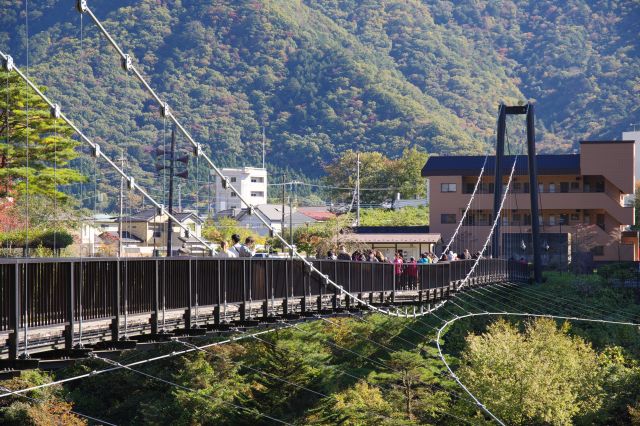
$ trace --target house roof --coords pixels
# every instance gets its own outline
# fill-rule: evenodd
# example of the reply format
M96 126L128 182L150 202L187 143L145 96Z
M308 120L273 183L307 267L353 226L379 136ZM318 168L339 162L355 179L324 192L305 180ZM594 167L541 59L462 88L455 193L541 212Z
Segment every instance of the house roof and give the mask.
M309 217L317 221L324 221L332 219L336 217L336 214L328 210L328 208L323 206L324 207L299 207L297 211L304 215Z
M127 217L123 217L123 221L128 222L128 221L135 222L150 222L154 220L154 218L158 216L158 212L157 209L146 209L138 212ZM183 222L189 218L196 222L202 223L202 219L199 218L195 213L191 212L174 212L173 215L178 221Z
M362 234L350 234L349 239L354 242L365 243L427 243L436 244L441 238L441 234L437 233L424 233L418 234L396 233L364 233Z
M424 234L429 233L429 226L360 226L356 227L352 227L351 229L353 233L358 234Z
M254 207L257 211L256 214L261 216L269 222L282 222L282 205L276 204L262 204ZM289 206L285 206L284 210L285 214L285 225L291 221L295 225L317 222L316 219L299 211L294 209L293 212L292 217L290 217L290 210ZM236 217L237 220L242 220L247 217L249 217L247 209L243 209ZM255 222L259 222L259 218L255 218Z
M122 234L122 243L141 243L144 241L127 231L122 231L121 236ZM116 241L120 238L118 232L107 231L100 234L98 237L105 241Z
M437 176L477 176L481 170L485 156L434 156L429 158L422 170L422 177ZM557 155L541 154L536 156L538 175L580 175L580 154L563 154ZM524 175L528 174L528 157L523 155L517 157L516 169L515 173L518 175ZM505 155L502 166L505 174L509 175L515 157L511 155ZM495 173L495 157L491 156L487 158L487 164L485 168L485 175L491 175Z

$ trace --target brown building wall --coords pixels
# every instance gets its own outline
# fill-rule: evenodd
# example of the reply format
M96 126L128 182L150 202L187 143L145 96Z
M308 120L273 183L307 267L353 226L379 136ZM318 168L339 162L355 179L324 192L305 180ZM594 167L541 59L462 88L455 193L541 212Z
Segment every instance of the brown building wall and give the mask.
M623 206L623 196L634 192L634 169L635 147L633 143L619 142L596 143L584 142L581 146L580 175L539 175L540 207L543 218L541 232L570 232L573 243L581 251L594 251L594 260L638 260L638 240L628 237L622 242L622 233L626 225L634 224L635 208ZM477 179L475 176L430 176L430 232L441 233L445 244L449 240L461 218ZM530 194L525 190L528 176L515 176L511 189L521 192L510 193L505 201L504 211L508 222L501 222L502 232L530 232L530 225L523 222L524 215L530 213ZM468 249L474 251L479 250L489 234L491 221L484 224L476 221L474 226L462 226L456 250ZM481 192L476 195L471 208L476 212L491 215L493 207L493 176L484 176ZM455 192L441 192L443 184L455 184ZM442 223L442 215L455 215L455 220L450 223ZM560 225L561 215L565 215L567 223ZM512 221L516 214L520 214L520 222ZM454 189L449 185L445 185L445 189ZM506 185L508 176L503 180Z

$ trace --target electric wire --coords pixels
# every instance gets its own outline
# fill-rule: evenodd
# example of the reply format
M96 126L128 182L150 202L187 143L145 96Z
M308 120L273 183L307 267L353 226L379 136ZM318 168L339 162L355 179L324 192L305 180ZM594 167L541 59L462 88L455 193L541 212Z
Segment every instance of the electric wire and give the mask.
M120 369L120 368L125 369L137 374L144 376L153 380L161 382L191 393L196 393L208 399L216 400L224 404L237 409L254 414L277 423L293 426L292 424L274 417L229 401L225 401L224 399L206 395L204 395L197 390L151 374L133 368L127 365L121 364L116 361L94 355L94 358Z
M101 419L81 413L75 410L69 410L69 412L76 415L96 422L102 425L111 426L117 426L117 425ZM35 402L40 403L45 402L41 399L30 397L26 395L20 394L16 394L16 396ZM0 386L0 391L6 392L10 392L13 394L12 390L4 386Z

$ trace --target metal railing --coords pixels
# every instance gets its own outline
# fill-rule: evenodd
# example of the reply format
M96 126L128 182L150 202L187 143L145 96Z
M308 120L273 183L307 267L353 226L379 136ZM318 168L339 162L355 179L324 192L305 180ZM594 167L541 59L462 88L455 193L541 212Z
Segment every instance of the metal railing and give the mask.
M236 305L240 320L247 319L247 310L259 303L258 316L274 316L273 306L278 300L278 311L287 316L296 306L300 312L323 309L323 298L330 298L329 309L337 309L339 292L300 260L267 258L225 259L193 257L120 259L112 258L0 259L0 331L12 331L9 340L9 357L17 356L19 340L17 331L26 326L30 329L65 326L65 346L70 349L74 342L74 334L80 321L111 320L111 336L115 341L122 337L121 320L124 315L150 314L151 332L156 333L161 329L161 310L185 309L184 324L186 328L192 327L195 309L208 312L216 325L225 319L221 312L229 305ZM387 263L322 260L311 260L315 267L354 296L372 303L393 303L399 295L410 293L413 300L426 302L447 297L466 276L473 266L473 260L399 266ZM529 279L529 265L498 259L481 259L470 284ZM350 308L347 295L344 308Z

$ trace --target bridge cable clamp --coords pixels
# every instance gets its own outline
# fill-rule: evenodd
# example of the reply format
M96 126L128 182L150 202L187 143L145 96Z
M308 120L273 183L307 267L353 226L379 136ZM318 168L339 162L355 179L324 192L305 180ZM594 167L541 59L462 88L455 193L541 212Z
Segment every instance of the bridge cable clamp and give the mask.
M61 109L60 105L56 103L50 108L50 113L51 117L55 119L59 119L61 116Z
M128 177L127 179L127 183L128 189L132 191L135 190L136 185L135 182L135 178L133 177Z
M161 116L165 118L169 116L170 112L170 108L167 102L163 102L161 106ZM128 57L128 55L125 56ZM130 58L129 59L130 61Z
M7 55L5 60L3 62L3 66L8 73L14 69L14 61L12 57L13 56Z
M101 153L101 149L99 144L95 143L93 147L93 155L96 159L100 157Z
M87 1L85 0L77 0L76 4L76 8L79 13L85 13L88 9Z
M130 55L126 53L122 59L121 63L123 70L127 71L128 73L133 68L132 59Z

